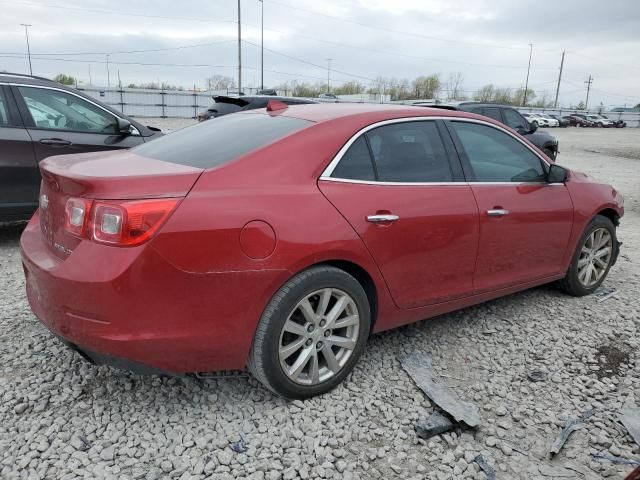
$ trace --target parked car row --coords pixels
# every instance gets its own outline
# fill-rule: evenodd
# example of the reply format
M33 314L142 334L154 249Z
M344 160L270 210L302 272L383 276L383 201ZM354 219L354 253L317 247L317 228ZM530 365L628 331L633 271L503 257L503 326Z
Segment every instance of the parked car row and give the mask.
M604 115L598 114L574 114L563 116L562 117L556 114L530 113L522 113L532 125L534 123L541 127L566 127L570 126L585 127L614 128L621 128L626 127L626 122L619 120L612 120Z

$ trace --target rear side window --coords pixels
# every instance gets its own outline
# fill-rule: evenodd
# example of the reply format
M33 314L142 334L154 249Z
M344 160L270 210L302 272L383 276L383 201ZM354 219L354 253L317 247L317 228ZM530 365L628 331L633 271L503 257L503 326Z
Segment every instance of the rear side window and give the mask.
M332 173L332 177L336 178L356 180L368 180L372 181L376 179L370 154L364 136L360 136L349 148L342 158Z
M183 129L134 148L135 154L163 161L205 169L220 166L251 151L268 145L287 135L310 126L314 122L293 118L250 113L246 114L229 115Z
M379 127L366 133L374 157L379 181L388 182L452 182L452 174L447 155L435 121L416 121L398 123Z
M382 182L416 183L451 182L453 178L448 158L435 121L413 121L391 124L375 128L361 136L352 144L333 171L331 177L358 180L374 180Z

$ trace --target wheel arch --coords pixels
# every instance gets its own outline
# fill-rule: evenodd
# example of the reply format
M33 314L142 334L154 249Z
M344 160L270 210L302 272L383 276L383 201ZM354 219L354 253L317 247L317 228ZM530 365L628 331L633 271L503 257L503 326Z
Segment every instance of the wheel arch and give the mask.
M617 227L619 224L620 216L617 211L612 208L604 208L597 212L596 215L600 215L605 217L611 220L613 224Z
M303 271L320 266L331 266L342 270L348 273L358 281L365 291L369 303L371 315L371 331L373 331L375 325L378 317L379 305L379 298L378 289L374 280L370 273L362 266L350 260L340 259L339 258L323 260L307 266L303 269L295 273L294 276Z

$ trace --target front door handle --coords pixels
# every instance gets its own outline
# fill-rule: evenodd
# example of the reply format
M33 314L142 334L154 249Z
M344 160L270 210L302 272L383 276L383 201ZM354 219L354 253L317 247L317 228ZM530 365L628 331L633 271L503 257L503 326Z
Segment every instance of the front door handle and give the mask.
M504 216L509 214L509 210L503 209L491 209L487 211L488 216L498 217L500 216Z
M41 139L40 142L42 144L56 146L68 146L72 144L70 141L58 138L48 138L46 139Z
M398 221L400 217L398 215L388 214L378 214L374 215L371 215L367 216L367 221L370 222L374 223L389 222L393 222Z

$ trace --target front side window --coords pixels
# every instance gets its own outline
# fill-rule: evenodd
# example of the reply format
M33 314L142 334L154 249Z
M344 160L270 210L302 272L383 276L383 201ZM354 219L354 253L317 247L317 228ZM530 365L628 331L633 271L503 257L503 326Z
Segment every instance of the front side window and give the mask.
M461 143L465 153L474 178L468 180L479 182L542 182L546 179L542 161L531 150L510 135L496 128L474 123L453 121L451 124Z
M503 110L505 124L517 131L522 130L528 130L527 123L523 116L514 110L508 109Z
M76 96L58 90L28 87L18 87L19 91L22 96L31 115L34 124L37 128L92 133L111 134L118 134L118 129L116 117L98 107Z

